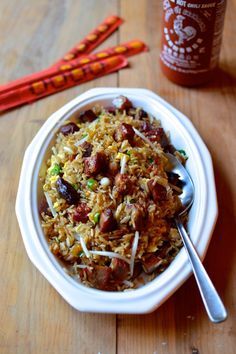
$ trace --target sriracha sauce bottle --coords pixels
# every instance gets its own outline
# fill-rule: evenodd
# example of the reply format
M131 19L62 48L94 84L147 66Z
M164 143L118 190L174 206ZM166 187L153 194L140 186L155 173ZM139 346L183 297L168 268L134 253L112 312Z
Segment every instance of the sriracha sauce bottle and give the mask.
M226 6L226 0L169 0L163 0L163 14L162 41L160 59L162 69L167 78L178 84L188 86L200 85L211 79L218 64L222 35L225 10Z

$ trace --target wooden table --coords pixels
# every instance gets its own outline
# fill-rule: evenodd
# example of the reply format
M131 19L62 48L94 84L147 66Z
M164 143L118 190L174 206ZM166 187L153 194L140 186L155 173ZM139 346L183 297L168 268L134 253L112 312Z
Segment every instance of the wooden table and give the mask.
M131 67L120 72L68 90L0 116L0 187L1 207L0 216L1 234L0 263L1 267L0 340L0 354L78 353L127 354L167 354L198 353L202 354L235 353L236 259L235 215L236 201L235 179L236 175L235 153L236 149L235 137L236 133L235 115L236 109L236 52L235 48L236 28L235 24L236 10L236 0L229 1L226 16L220 70L214 81L202 88L192 89L181 88L169 82L162 74L158 63L160 36L161 1L151 0L53 0L30 1L26 0L0 0L0 45L1 50L0 71L0 84L49 66L109 14L118 14L126 20L121 29L105 42L104 47L135 38L142 39L150 45L150 52L131 59ZM90 88L102 86L144 87L154 91L189 116L205 141L212 155L214 163L219 205L219 217L204 264L221 295L229 313L229 319L221 324L211 324L206 315L193 276L188 280L168 301L152 314L136 316L79 313L67 304L29 261L22 240L15 215L14 207L21 165L25 149L49 115L74 97Z

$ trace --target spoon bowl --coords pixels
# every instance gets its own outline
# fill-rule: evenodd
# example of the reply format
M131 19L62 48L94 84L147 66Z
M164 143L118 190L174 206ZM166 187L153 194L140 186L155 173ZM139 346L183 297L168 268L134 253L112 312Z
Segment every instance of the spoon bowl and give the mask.
M178 175L178 179L181 183L182 187L182 192L179 196L183 208L180 214L178 215L184 214L191 206L193 202L194 198L194 186L191 178L187 171L178 159L173 155L169 153L166 153L169 162L168 167L168 172L171 172L177 175Z
M167 170L167 172L171 172L177 174L180 181L182 185L182 192L179 196L180 200L182 204L182 209L179 214L175 219L176 224L186 250L193 270L194 275L198 285L203 302L209 317L212 322L217 323L224 321L227 317L227 312L216 290L205 269L202 264L200 259L189 236L186 231L181 220L181 216L190 208L193 203L194 199L194 186L191 178L184 166L180 162L175 156L169 153L166 153L169 163Z

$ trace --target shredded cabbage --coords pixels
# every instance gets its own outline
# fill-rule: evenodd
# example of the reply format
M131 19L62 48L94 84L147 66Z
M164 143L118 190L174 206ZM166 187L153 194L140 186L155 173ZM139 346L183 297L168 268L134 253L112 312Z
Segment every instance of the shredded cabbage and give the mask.
M63 150L64 148L64 152L65 151L70 153L73 154L73 150L71 148L64 146Z
M86 256L86 257L90 258L90 253L87 248L86 244L83 237L80 235L79 238L79 240L81 244L83 251Z
M127 158L124 154L124 157L123 155L120 161L120 167L121 165L120 173L123 174L125 173L126 164L127 160Z
M134 264L135 257L137 250L139 238L140 235L138 231L136 231L135 234L133 242L131 255L130 266L130 275L133 276Z
M47 203L54 218L57 216L57 213L54 208L53 205L52 201L48 193L49 192L44 192Z
M85 136L85 137L76 142L74 145L77 147L80 145L81 145L87 140L88 136Z
M119 254L114 252L104 251L93 251L89 250L90 254L95 255L105 256L111 258L117 258L122 260L128 263L129 264L130 264L130 260L123 256Z
M143 134L138 130L137 129L133 127L133 129L136 135L137 135L142 139L153 148L154 151L159 154L160 152L152 142Z

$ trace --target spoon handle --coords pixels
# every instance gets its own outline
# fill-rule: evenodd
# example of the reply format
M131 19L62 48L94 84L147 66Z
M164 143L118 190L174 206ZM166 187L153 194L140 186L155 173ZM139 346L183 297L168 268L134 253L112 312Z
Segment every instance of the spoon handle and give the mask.
M203 302L209 317L212 322L217 323L224 321L227 317L227 312L216 290L205 269L202 264L200 259L186 231L179 217L176 217L176 224L183 241L185 248L187 251L190 261L192 265L193 272L198 285Z

